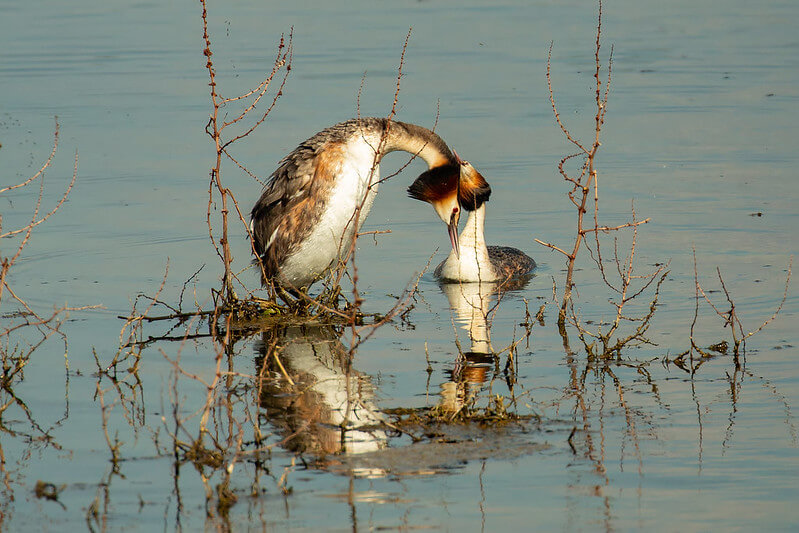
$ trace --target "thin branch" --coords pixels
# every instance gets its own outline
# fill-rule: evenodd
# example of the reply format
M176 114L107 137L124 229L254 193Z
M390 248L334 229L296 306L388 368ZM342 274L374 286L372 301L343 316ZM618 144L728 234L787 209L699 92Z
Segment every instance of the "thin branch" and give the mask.
M50 165L55 155L58 146L59 136L59 127L58 118L55 116L55 123L53 147L46 161L34 175L22 182L8 187L0 188L0 194L1 194L14 189L24 187L38 178ZM4 236L0 236L1 239Z
M787 298L788 289L792 271L792 264L793 256L791 256L789 260L788 270L782 299L772 315L766 320L756 329L745 334L746 338L750 337L759 332L777 317L783 306Z
M580 142L574 139L569 131L562 122L556 106L551 79L551 58L554 41L551 41L548 53L547 62L547 67L546 76L551 106L557 123L568 140L580 149L586 156L589 152Z

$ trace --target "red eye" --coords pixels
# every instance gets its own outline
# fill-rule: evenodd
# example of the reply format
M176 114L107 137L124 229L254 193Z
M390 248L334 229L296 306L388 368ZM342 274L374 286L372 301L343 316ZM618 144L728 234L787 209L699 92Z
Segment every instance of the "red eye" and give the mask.
M454 207L456 208L453 208L453 214L456 213L458 213L459 210L458 207Z

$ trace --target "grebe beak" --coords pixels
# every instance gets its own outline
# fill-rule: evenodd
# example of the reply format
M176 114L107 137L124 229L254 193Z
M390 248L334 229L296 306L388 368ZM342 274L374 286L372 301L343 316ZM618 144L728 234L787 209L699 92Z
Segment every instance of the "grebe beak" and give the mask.
M448 227L448 231L452 247L455 253L457 258L459 259L459 252L458 229L459 214L457 211L452 213Z

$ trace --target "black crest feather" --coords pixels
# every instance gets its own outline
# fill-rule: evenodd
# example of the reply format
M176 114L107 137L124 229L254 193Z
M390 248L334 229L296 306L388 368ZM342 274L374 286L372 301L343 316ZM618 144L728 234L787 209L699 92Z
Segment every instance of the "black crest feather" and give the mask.
M409 196L414 199L429 202L439 201L455 193L458 187L458 181L460 178L460 169L458 165L442 165L444 166L435 167L423 173L409 186L407 191Z

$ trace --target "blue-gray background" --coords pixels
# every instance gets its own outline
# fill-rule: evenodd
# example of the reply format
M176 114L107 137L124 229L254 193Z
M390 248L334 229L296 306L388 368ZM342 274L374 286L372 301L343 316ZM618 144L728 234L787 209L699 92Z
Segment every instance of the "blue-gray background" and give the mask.
M15 469L16 488L7 523L11 530L59 528L66 522L79 527L109 463L94 393L92 348L107 360L115 351L122 315L137 292L154 292L169 257L170 277L165 294L172 298L201 264L200 299L216 283L220 267L206 236L205 210L213 147L204 130L210 109L198 2L96 2L5 2L0 7L0 187L35 173L49 152L55 114L62 128L58 155L46 175L46 202L52 206L71 176L74 153L78 151L78 182L63 209L36 231L9 283L43 313L54 305L104 305L104 310L74 314L64 329L69 338L68 419L60 422L65 409L63 345L51 343L35 354L17 391L43 427L51 426L62 451L1 435L7 468ZM294 63L284 94L265 124L233 151L249 168L266 178L282 155L322 127L355 116L362 77L361 115L385 115L390 109L403 40L410 26L397 119L433 126L458 152L485 173L493 187L486 233L489 241L521 247L541 263L539 275L526 290L504 301L494 325L495 344L508 343L523 313L522 299L548 298L553 277L562 284L562 258L534 243L534 237L566 246L575 220L555 165L570 149L552 118L545 75L547 50L553 41L553 85L563 120L581 140L593 136L593 49L597 6L592 2L431 2L261 2L211 3L209 13L220 89L226 97L254 86L271 67L279 34L294 31ZM632 198L638 215L653 219L641 232L638 253L642 266L671 260L671 272L651 336L659 346L633 356L656 359L687 349L694 297L692 245L708 286L720 266L750 330L770 316L781 297L789 257L797 251L796 125L799 106L799 4L790 1L728 2L607 1L604 7L603 59L614 44L612 88L598 163L605 222L626 222ZM595 463L572 456L561 433L543 455L470 464L448 476L363 482L362 512L360 526L513 529L538 524L541 529L629 529L786 528L797 522L797 437L792 409L799 400L794 325L799 304L792 289L779 319L753 339L733 411L728 376L733 367L730 357L712 361L693 384L685 374L653 363L660 396L656 402L642 385L638 408L649 422L634 454L623 409L616 403L596 415L594 431L603 423L607 472L595 472ZM393 232L361 244L359 271L370 310L386 308L437 247L447 247L445 230L427 206L407 200L403 190L423 165L417 162L383 187L366 226ZM410 317L420 324L414 331L383 330L359 352L358 370L377 377L385 406L424 404L426 340L440 363L437 376L454 361L450 315L436 284L426 276L420 286L425 300ZM140 460L114 488L111 528L175 527L171 479L164 462ZM346 491L347 479L313 473L297 480L288 504L267 498L249 506L280 509L264 523L298 529L351 527L350 507L334 496ZM569 375L552 325L520 357L523 383L556 406ZM31 189L0 199L5 230L25 223L38 191ZM170 366L154 350L142 369L153 403L164 394ZM184 524L195 530L204 520L202 484L186 480ZM259 193L260 185L227 164L225 180L247 210ZM586 277L581 308L586 316L609 318L606 297L592 297L597 280ZM67 485L59 505L32 497L37 478ZM235 227L233 241L238 269L249 261L242 229ZM188 364L211 369L211 351L199 349ZM148 457L146 442L128 440L129 457ZM708 319L708 344L729 333ZM239 503L233 519L259 523ZM400 155L389 157L383 174L405 162ZM552 408L543 415L569 419L569 409ZM8 411L6 424L26 424Z

